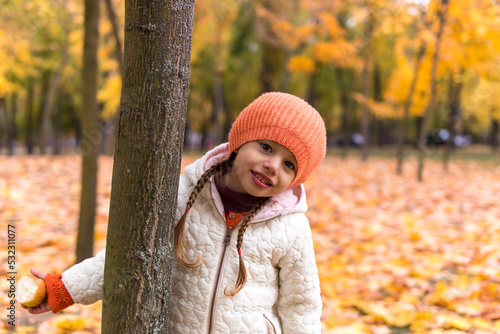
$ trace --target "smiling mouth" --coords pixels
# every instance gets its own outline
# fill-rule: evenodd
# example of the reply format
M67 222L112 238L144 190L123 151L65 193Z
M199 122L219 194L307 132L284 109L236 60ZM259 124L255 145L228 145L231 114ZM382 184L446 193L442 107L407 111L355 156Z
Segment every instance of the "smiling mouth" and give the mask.
M252 171L252 175L261 183L267 186L272 186L272 184L271 182L260 175Z

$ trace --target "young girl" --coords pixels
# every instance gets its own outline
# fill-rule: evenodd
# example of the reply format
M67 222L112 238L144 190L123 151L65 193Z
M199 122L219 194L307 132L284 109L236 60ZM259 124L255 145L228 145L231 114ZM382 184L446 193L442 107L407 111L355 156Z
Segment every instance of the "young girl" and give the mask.
M326 134L324 122L316 110L300 98L284 93L265 93L243 110L234 123L229 135L229 143L220 145L186 168L180 179L174 245L177 258L173 263L170 323L170 333L321 333L320 319L322 306L318 276L309 223L304 213L307 207L303 184L324 158L326 149ZM90 304L102 298L102 289L105 250L94 257L72 267L60 275L45 274L33 269L32 273L46 280L48 298L39 307L28 309L32 313L51 311L56 313L74 303Z

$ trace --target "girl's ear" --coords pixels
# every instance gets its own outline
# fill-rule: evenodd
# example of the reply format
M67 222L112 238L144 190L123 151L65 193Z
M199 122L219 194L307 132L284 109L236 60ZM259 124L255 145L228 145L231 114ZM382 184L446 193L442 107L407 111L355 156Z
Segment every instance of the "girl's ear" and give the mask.
M233 151L228 159L231 163L232 162L234 161L239 150L238 148L237 150Z

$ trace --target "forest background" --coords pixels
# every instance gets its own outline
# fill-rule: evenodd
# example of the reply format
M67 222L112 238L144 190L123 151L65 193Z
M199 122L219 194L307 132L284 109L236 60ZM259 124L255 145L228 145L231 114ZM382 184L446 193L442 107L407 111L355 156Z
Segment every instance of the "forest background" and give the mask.
M195 9L184 164L225 139L231 123L243 107L264 91L277 90L293 93L312 103L325 119L329 137L329 156L308 184L309 215L315 239L324 303L323 325L326 333L496 333L500 331L500 253L495 245L500 241L498 183L500 100L500 7L498 1L402 1L356 0L348 1L243 1L197 1ZM82 3L74 1L2 1L0 10L0 126L0 153L14 157L0 157L0 221L16 225L20 231L18 243L21 273L33 266L59 273L74 262L74 240L80 187L78 154L85 156L88 141L100 148L95 250L104 247L110 192L110 182L115 126L120 101L122 44L124 27L124 1L101 1L98 92L99 132L82 132L82 93L81 77L84 15ZM57 316L32 317L19 309L19 327L11 329L2 317L0 332L98 333L100 326L100 303L89 307L74 307ZM444 172L433 162L429 164L426 183L416 183L416 155L434 158L442 152L458 156L480 158L481 162L455 162ZM369 164L333 157L338 153L345 158L354 150L366 160L369 155L394 155L402 143L406 149L404 174L400 165L397 177L391 160L372 158ZM7 281L2 278L1 289L8 291ZM2 304L9 301L2 293Z
M231 123L242 108L262 92L276 90L289 92L305 99L315 106L325 119L331 145L343 143L381 145L396 144L400 130L406 143L416 142L426 113L429 119L426 133L435 134L438 129L447 129L443 137L456 136L455 143L460 146L476 143L488 144L498 151L500 113L499 6L496 0L467 1L455 0L445 6L439 1L368 0L336 1L214 1L209 0L196 3L192 50L191 79L187 118L186 147L199 149L208 148L225 140ZM18 2L3 0L0 16L0 148L12 154L16 148L26 152L59 152L78 148L82 142L80 101L83 34L83 4L77 1L38 0ZM124 1L108 0L103 6L100 28L98 99L100 113L101 151L112 155L114 122L118 112L121 84L121 60L124 23ZM433 75L435 79L435 97L432 102ZM436 68L432 66L436 52L438 57ZM440 28L440 16L445 22Z

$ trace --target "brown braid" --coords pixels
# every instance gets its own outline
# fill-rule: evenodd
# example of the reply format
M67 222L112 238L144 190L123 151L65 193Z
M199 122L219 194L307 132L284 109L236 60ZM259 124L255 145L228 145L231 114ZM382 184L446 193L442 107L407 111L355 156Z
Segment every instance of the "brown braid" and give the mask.
M229 159L219 162L210 168L201 176L192 192L191 193L184 212L174 230L174 248L176 256L183 265L189 268L197 268L203 263L203 257L201 254L197 261L193 263L187 262L187 257L186 250L182 242L184 233L184 227L187 214L192 207L197 197L205 185L213 175L219 172L230 168L234 159L233 154Z
M265 205L268 202L269 198L264 198L263 200L256 204L250 212L245 216L238 232L237 239L237 248L239 256L239 270L234 289L230 292L227 291L228 287L225 288L224 293L227 296L232 297L236 295L243 288L247 281L247 275L245 266L242 258L241 249L244 234L251 221L255 216Z

